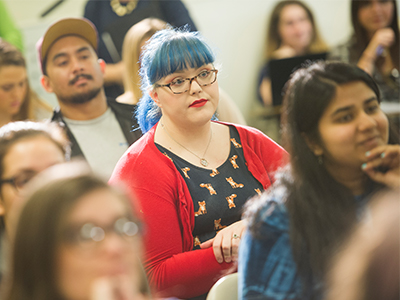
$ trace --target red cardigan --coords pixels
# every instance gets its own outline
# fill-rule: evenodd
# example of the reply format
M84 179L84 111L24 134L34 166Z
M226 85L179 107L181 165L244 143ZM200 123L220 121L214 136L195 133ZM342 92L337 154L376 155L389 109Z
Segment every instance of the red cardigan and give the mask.
M193 245L194 212L193 201L186 184L173 162L159 151L154 142L155 126L130 147L118 162L110 179L110 183L124 182L138 202L138 214L145 223L144 243L145 249L144 265L146 269L151 286L156 290L157 296L168 297L189 298L206 293L219 278L235 268L232 263L217 263L212 248L192 251ZM271 185L274 172L287 161L287 154L285 150L257 129L231 124L237 128L241 141L246 162L249 170L265 189Z

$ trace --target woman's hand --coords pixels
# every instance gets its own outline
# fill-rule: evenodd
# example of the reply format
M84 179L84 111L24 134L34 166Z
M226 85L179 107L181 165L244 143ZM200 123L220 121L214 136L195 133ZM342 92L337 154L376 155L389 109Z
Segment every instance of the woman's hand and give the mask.
M383 28L376 31L376 32L370 41L367 47L364 51L358 63L358 67L359 67L371 75L373 71L375 62L379 56L381 56L386 48L390 47L395 41L395 34L391 28Z
M380 183L392 188L396 188L400 187L400 145L385 145L383 146L379 146L366 153L367 161L366 163L362 165L362 168L369 177L373 180Z
M237 261L238 257L238 250L242 234L246 228L245 221L241 220L241 221L236 222L225 228L219 231L215 237L201 244L200 246L202 249L212 247L217 261L221 264L225 259L225 262L229 263L233 261Z
M384 28L377 30L366 49L370 48L369 50L375 51L375 55L376 54L380 55L377 50L378 46L380 46L384 48L388 48L389 47L393 44L395 40L395 36L394 31L390 28Z

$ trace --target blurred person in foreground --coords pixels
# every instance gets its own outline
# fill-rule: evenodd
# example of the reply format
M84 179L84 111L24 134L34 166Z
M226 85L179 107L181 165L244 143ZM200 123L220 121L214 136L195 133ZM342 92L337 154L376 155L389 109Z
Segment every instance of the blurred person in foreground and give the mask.
M400 299L400 189L394 189L377 194L371 201L370 210L364 217L362 222L356 226L338 252L332 259L331 268L328 273L327 280L327 291L326 300L332 300L336 299L347 300L396 300Z
M12 248L12 260L10 266L10 273L4 278L2 290L2 299L15 300L31 299L44 300L48 299L91 300L115 300L119 299L136 300L150 299L147 283L140 262L141 253L140 224L132 214L132 207L125 194L87 171L87 164L81 165L75 162L52 167L36 177L25 193L24 205L20 212Z
M69 159L70 153L70 144L63 130L56 123L43 123L27 121L20 121L9 123L0 128L0 216L2 216L3 225L1 237L1 259L0 263L1 267L0 272L2 276L5 273L6 263L9 259L9 242L15 231L16 223L15 211L21 204L23 191L27 183L36 175L47 168L56 164L61 163Z

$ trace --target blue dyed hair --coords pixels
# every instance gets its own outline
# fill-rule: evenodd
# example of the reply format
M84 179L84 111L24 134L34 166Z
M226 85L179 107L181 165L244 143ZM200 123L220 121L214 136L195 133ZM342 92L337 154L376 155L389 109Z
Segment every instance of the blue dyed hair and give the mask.
M214 63L215 59L214 53L209 46L198 32L190 32L186 26L179 29L170 27L154 34L146 44L141 56L141 63L140 74L142 81L141 89L143 95L139 102L136 114L137 120L142 132L144 133L151 129L161 118L161 110L150 97L148 92L154 85L158 81L162 78L180 70L191 68L199 68L204 65Z

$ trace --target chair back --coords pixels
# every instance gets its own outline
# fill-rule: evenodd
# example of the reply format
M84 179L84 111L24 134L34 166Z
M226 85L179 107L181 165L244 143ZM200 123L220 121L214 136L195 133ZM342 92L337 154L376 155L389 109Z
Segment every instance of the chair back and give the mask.
M238 298L238 273L234 273L225 276L220 279L214 284L210 290L206 299L207 300L237 300Z

